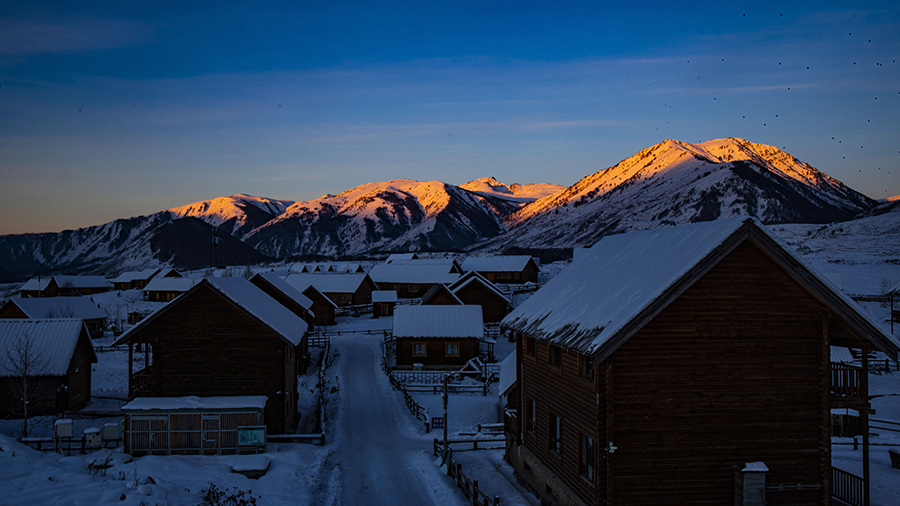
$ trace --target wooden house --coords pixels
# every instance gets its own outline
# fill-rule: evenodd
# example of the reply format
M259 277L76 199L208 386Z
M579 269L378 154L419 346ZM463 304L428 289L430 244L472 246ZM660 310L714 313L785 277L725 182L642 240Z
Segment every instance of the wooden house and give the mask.
M59 296L70 297L96 294L109 291L111 286L104 276L67 275L54 275L48 278L40 277L29 280L19 288L20 296L25 297L55 297Z
M518 411L507 420L507 459L548 504L736 504L736 488L748 485L747 472L765 472L764 480L754 480L758 499L768 504L831 504L834 496L848 503L863 504L868 481L868 431L864 429L862 477L831 467L831 408L857 409L866 428L870 407L867 391L867 358L859 368L835 367L830 363L830 345L866 350L878 348L896 359L900 343L885 332L852 301L808 267L754 219L738 218L606 237L507 316L500 326L517 338Z
M335 325L336 321L336 311L338 307L331 299L311 285L304 289L301 293L313 302L311 309L315 319L315 326L322 326Z
M87 329L80 319L0 319L0 412L0 417L22 418L24 410L21 403L12 399L22 399L24 391L28 400L28 416L51 415L81 408L91 400L91 364L98 362ZM33 372L27 384L22 383L23 365Z
M376 264L368 273L381 290L392 290L397 292L399 299L420 298L436 284L446 284L451 283L459 278L459 274L452 272L454 264L446 262L438 263L417 263L402 261L396 261L389 264Z
M499 284L512 284L537 283L538 279L539 268L533 258L527 255L510 255L506 256L484 257L468 257L461 265L464 272L476 271L490 281Z
M158 277L151 280L143 289L143 297L145 301L158 302L169 302L193 288L200 280L196 278L178 277Z
M415 306L400 306L395 309L393 320L393 335L395 342L396 364L398 368L409 368L416 364L422 364L427 368L446 368L455 369L465 365L468 360L479 356L479 346L484 333L480 306L451 306L443 305L429 306L417 305Z
M131 397L178 397L265 396L268 400L265 407L265 419L269 433L283 433L290 428L297 413L297 367L306 360L300 355L307 333L307 323L244 278L215 278L203 280L181 296L141 321L122 336L115 344L127 344L129 351L129 392Z
M465 274L457 281L448 286L449 290L463 303L469 305L478 305L482 307L482 312L485 323L499 323L512 309L512 302L500 290L496 285L485 278L476 271L470 271Z
M56 319L81 319L85 324L92 339L102 338L106 325L107 315L101 308L88 297L50 297L48 298L12 298L0 307L0 318Z
M377 290L372 293L373 309L373 317L376 318L393 316L395 307L398 300L397 293L394 291Z
M445 284L434 284L421 298L421 305L465 305Z
M273 273L259 273L250 278L250 282L305 321L310 329L316 325L315 317L312 310L313 302L310 298L304 295L293 286L285 282L283 278Z
M143 289L157 273L161 270L157 268L150 268L136 271L127 271L122 273L117 277L110 280L115 290Z
M418 259L418 255L414 252L409 253L392 253L386 258L385 263L391 263L394 261L400 261L413 260Z
M264 411L267 401L266 396L242 396L208 397L187 396L183 397L138 397L120 408L124 415L124 451L133 456L156 455L183 455L187 454L204 455L253 454L265 452L266 428Z
M368 274L350 273L291 273L285 278L286 282L302 292L309 286L313 286L320 292L326 296L339 307L370 304L372 292L379 289Z

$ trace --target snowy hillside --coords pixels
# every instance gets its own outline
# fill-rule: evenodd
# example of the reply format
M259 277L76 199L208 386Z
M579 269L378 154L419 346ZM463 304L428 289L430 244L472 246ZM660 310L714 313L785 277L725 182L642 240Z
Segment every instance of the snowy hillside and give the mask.
M327 195L315 200L295 202L280 216L249 234L245 240L266 255L282 258L294 255L325 255L334 256L382 251L452 250L461 248L497 234L502 230L502 217L516 210L516 205L497 198L475 193L437 181L422 182L403 179L377 183L368 183L334 196Z
M251 196L243 194L238 194L194 203L167 210L176 219L188 216L198 218L236 237L241 238L251 231L285 212L294 201L276 200Z
M524 204L563 191L566 187L561 185L546 183L521 184L515 183L511 185L507 185L498 181L493 177L488 177L473 180L459 186L460 188L481 194L500 198L512 202Z
M744 215L758 216L764 223L826 223L847 219L874 206L876 202L848 188L838 181L776 148L733 138L728 138L697 144L668 140L646 149L612 167L586 177L566 190L537 200L507 218L510 231L477 247L481 249L497 250L510 246L536 247L589 246L605 235Z

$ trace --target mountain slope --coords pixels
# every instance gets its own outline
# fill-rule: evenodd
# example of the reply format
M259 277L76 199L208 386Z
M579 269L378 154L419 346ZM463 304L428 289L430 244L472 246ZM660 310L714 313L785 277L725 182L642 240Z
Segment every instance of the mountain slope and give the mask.
M507 217L508 232L478 245L476 249L499 250L512 246L531 247L589 246L605 235L715 219L739 215L757 216L765 223L825 223L848 219L874 206L876 202L848 188L838 181L776 148L733 138L694 144L668 140L641 151L614 166L586 177L564 191L536 200Z
M376 251L414 251L459 249L502 232L502 217L516 210L517 205L495 197L478 194L436 181L422 182L402 179L378 183L368 183L334 196L327 195L315 200L296 202L280 216L249 234L245 240L264 254L280 258L302 255L318 255L335 256L361 254Z
M562 185L543 183L521 184L515 183L511 185L507 185L498 181L493 177L486 177L467 182L459 187L463 189L487 196L491 196L512 202L524 204L551 195L564 191L566 187Z
M294 202L290 201L269 199L242 194L238 194L194 203L167 210L176 219L188 216L198 218L219 229L241 239L252 230L261 226L280 215Z

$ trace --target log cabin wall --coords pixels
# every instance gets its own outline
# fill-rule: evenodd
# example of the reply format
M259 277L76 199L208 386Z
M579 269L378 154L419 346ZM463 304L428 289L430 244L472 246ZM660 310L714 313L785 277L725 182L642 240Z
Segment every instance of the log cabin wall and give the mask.
M479 348L477 339L471 338L444 338L425 337L421 338L396 338L396 362L398 366L411 366L415 363L420 363L426 366L446 366L461 367L470 359L478 357ZM459 343L459 357L446 357L445 348L447 343ZM413 356L413 349L414 343L426 343L426 356Z
M830 471L830 429L822 426L824 389L828 388L823 346L820 304L756 247L746 241L652 320L612 355L614 424L610 437L618 449L610 458L615 487L611 504L730 504L734 499L734 466L761 460L768 466L767 484L822 485L822 490L767 492L767 504L828 504Z
M73 410L78 409L87 404L91 399L91 381L92 361L94 354L89 334L83 331L77 342L67 373L67 398L66 405L60 410Z
M154 348L154 362L159 378L151 395L168 397L191 396L231 396L264 395L268 398L265 409L269 433L277 434L285 432L296 413L296 403L287 402L284 398L296 395L297 385L292 346L284 342L247 315L207 287L202 287L145 326L132 342L156 341Z
M554 365L551 360L551 346L536 340L534 353L531 353L527 344L520 342L517 347L521 368L520 384L522 391L521 400L523 404L519 408L519 425L523 444L553 473L574 491L586 504L597 504L596 498L605 496L605 471L601 447L605 442L605 423L598 415L603 402L604 391L594 369L591 379L581 377L579 371L579 354L560 349L560 365ZM589 437L594 441L594 480L589 480L580 474L579 446L581 433ZM561 448L559 454L550 448L550 414L560 417L561 423ZM531 401L535 401L535 431L530 430Z
M459 289L455 294L464 304L481 306L483 319L484 323L495 322L500 322L509 312L509 303L504 299L482 284L477 282L471 282Z

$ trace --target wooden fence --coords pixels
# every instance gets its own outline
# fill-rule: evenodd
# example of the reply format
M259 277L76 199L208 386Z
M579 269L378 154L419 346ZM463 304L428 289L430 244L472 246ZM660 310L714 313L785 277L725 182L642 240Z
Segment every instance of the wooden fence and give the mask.
M844 502L853 506L862 506L865 502L865 489L864 482L862 478L832 466L832 497Z
M462 469L462 464L452 461L452 450L448 448L446 454L436 438L434 441L434 456L443 456L448 467L447 474L455 480L457 486L463 493L465 497L471 501L473 505L488 506L500 506L500 501L499 495L491 497L479 488L478 480L474 480L466 476ZM448 447L451 443L459 441L448 441ZM477 441L472 441L477 447Z
M325 442L325 433L318 433L316 434L290 434L268 435L266 437L266 442L281 443L293 443L314 444L318 446L324 446Z
M403 393L406 405L415 418L422 420L425 424L426 433L430 431L429 417L427 409L417 403L412 397L404 384L398 381L392 374L388 373L388 377L392 386Z

